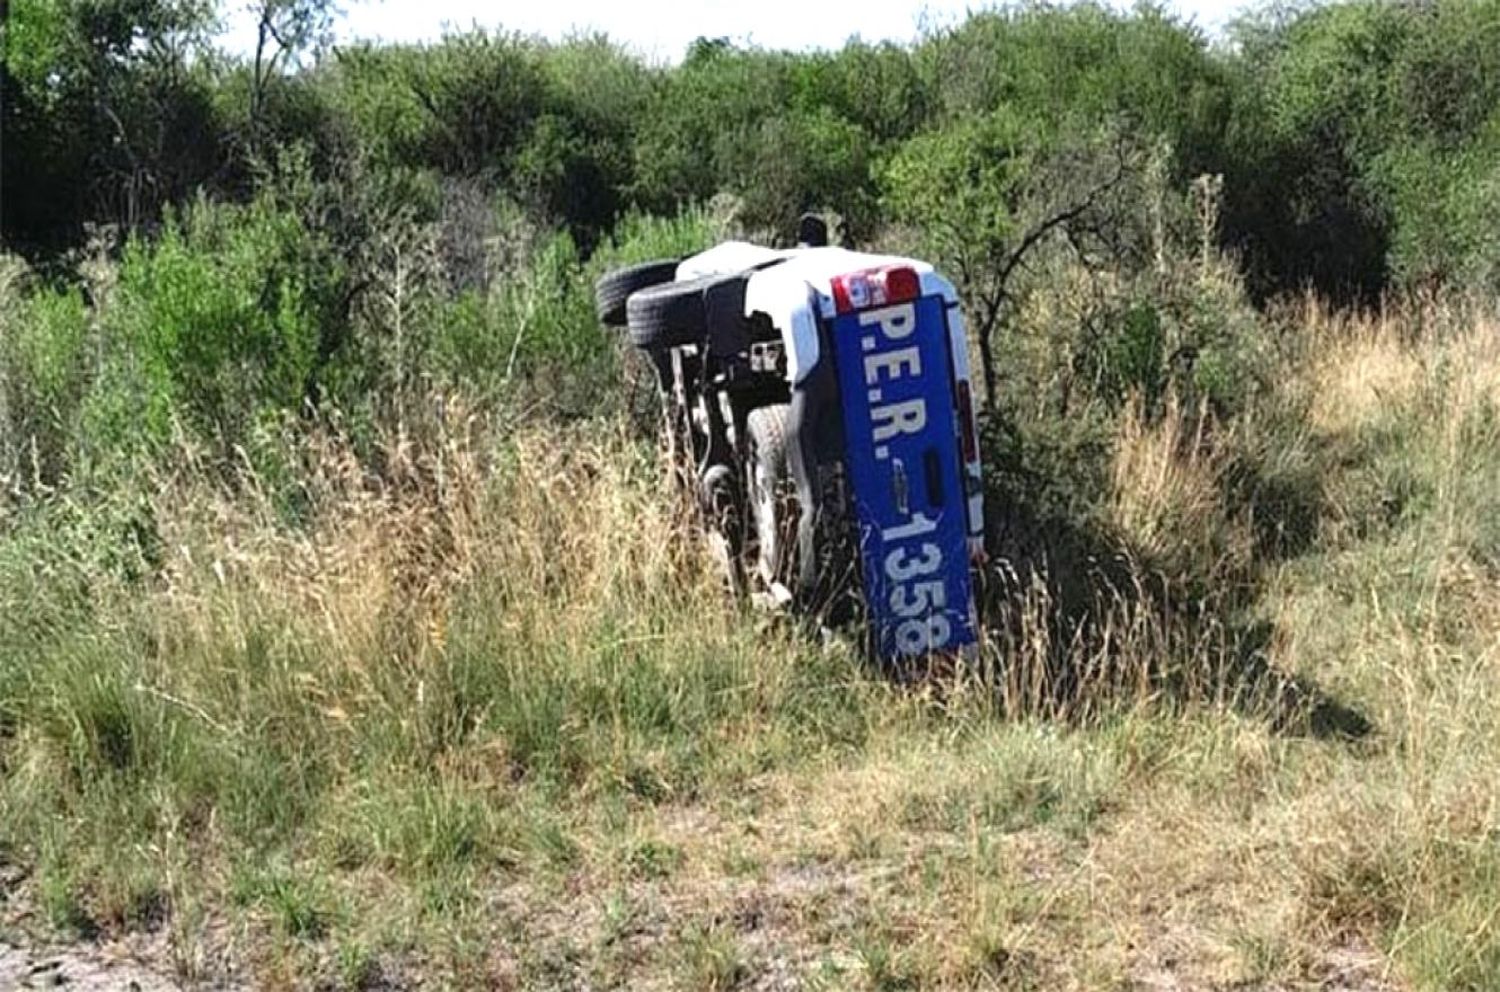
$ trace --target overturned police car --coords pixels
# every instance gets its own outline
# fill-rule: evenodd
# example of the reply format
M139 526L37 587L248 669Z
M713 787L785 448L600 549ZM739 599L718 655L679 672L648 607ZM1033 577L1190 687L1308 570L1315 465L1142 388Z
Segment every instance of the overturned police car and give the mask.
M982 554L983 507L975 417L963 319L954 287L925 262L825 246L777 249L729 241L686 259L647 263L606 273L596 285L597 312L604 325L622 327L655 368L664 404L668 458L706 512L704 517L738 589L836 624L862 624L873 654L893 663L929 654L967 651L977 640L972 570Z

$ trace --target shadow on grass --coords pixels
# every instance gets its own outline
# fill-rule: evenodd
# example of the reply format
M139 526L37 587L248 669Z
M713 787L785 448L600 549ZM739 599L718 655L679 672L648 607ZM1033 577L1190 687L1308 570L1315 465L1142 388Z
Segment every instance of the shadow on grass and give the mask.
M1277 732L1290 736L1355 741L1368 737L1375 729L1368 718L1357 709L1339 700L1310 680L1278 670L1267 661L1268 648L1274 635L1274 626L1265 620L1246 624L1236 632L1239 655L1234 673L1246 695L1241 709L1263 715Z
M1143 701L1170 707L1197 704L1222 706L1267 723L1278 733L1329 740L1360 741L1375 729L1367 717L1310 680L1278 670L1269 660L1275 629L1270 622L1250 616L1265 566L1281 557L1264 546L1251 572L1227 578L1165 574L1115 535L1057 514L1041 514L1014 500L997 513L991 539L994 562L986 571L979 598L996 688L1005 711L1081 720L1125 702ZM1306 529L1307 504L1295 502L1296 530ZM1276 542L1287 556L1306 548L1305 542Z

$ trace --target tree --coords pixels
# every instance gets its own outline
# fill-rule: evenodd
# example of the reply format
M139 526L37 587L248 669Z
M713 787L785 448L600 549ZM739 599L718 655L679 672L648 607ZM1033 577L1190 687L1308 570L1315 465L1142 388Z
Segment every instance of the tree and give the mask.
M1104 136L1054 144L1042 136L1045 129L1009 111L999 111L917 136L902 147L885 171L885 204L893 219L914 228L935 260L955 276L980 352L986 402L993 409L998 394L993 340L1016 297L1016 278L1035 251L1055 235L1069 235L1080 249L1087 238L1109 238L1108 224L1101 215L1127 181L1135 152L1117 128Z
M5 196L4 228L7 240L29 247L60 247L77 242L85 222L100 220L133 226L156 215L161 205L181 195L213 171L218 146L211 133L213 116L206 70L196 55L205 51L213 10L208 0L31 0L12 9L7 27L4 75L4 173L7 188L26 190L26 197Z
M331 44L334 18L342 12L333 0L253 0L246 9L256 17L257 39L252 68L249 115L251 154L259 154L263 116L269 88L278 75L308 52L319 52Z

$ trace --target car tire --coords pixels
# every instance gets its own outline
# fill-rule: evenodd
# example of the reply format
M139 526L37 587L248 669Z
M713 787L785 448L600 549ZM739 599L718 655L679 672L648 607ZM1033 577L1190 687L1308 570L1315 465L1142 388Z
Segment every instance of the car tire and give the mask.
M627 322L631 343L647 351L702 343L707 337L707 310L705 291L724 277L713 276L657 285L634 292L627 301Z
M798 571L798 529L800 510L796 487L788 456L788 430L789 408L786 404L774 404L753 410L748 414L745 462L749 545L753 552L752 569L766 587L773 590L779 583L787 592L794 592Z
M601 323L610 327L625 327L627 317L626 306L628 298L637 291L674 280L678 264L678 260L657 260L637 264L605 273L595 283L596 312Z

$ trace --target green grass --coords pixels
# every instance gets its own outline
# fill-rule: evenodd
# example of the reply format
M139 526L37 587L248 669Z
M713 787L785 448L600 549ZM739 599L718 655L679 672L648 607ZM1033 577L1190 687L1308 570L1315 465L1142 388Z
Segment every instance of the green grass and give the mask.
M1047 643L1048 600L1033 590L1014 601L1012 634L980 670L901 687L864 665L846 645L823 645L726 602L642 444L612 421L448 433L439 423L388 454L386 484L372 489L336 440L311 440L305 520L292 527L249 478L228 489L206 472L159 472L140 479L156 564L126 568L140 544L109 504L39 504L8 509L0 549L0 859L27 874L9 900L33 907L32 934L123 934L167 925L173 967L191 977L213 969L203 943L225 939L261 982L359 987L409 973L449 987L637 986L732 989L783 976L819 988L1113 988L1171 978L1187 986L1304 987L1341 968L1380 988L1489 988L1500 947L1495 931L1500 601L1493 590L1500 465L1500 363L1481 326L1418 339L1309 314L1310 347L1283 370L1294 435L1253 435L1255 423L1228 425L1239 445L1303 444L1327 495L1314 539L1295 554L1259 557L1219 636L1203 635L1200 618L1121 597L1106 603L1092 642ZM1120 430L1110 512L1120 538L1171 562L1184 541L1236 553L1255 526L1219 479L1225 450L1181 444L1184 421L1166 417ZM1229 684L1253 618L1271 631L1254 642L1260 666L1301 680L1301 692L1250 696ZM1072 687L1087 705L1047 705L1033 677L1059 661L1108 663L1114 676ZM1330 701L1359 714L1371 729L1354 740L1301 712ZM1389 511L1374 480L1405 479L1406 503Z

